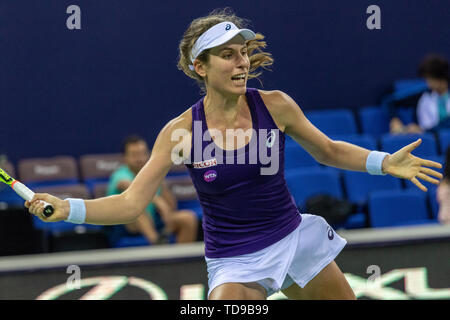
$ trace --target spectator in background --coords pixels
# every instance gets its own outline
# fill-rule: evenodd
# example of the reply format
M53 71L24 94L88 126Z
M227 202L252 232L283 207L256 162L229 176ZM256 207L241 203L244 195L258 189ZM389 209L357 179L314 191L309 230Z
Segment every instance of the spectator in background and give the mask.
M120 235L132 235L141 234L152 244L163 243L167 241L167 235L174 234L178 243L192 242L196 240L197 236L198 219L195 213L189 210L177 210L177 200L171 192L164 182L159 188L153 200L142 214L133 222L116 228L121 228L120 232L115 231L115 236ZM111 175L107 191L107 195L119 194L126 190L130 185L132 181L148 160L150 156L150 151L144 139L139 136L133 135L126 138L122 145L122 149L125 164L120 167Z
M439 204L439 209L438 218L441 223L446 224L450 224L450 145L446 152L446 158L444 168L443 178L437 190L437 200Z
M447 60L437 55L428 55L422 62L418 71L419 75L425 79L431 92L428 91L423 93L418 102L416 112L418 124L412 123L405 126L398 117L393 117L390 123L390 130L392 134L407 133L422 133L425 131L436 131L444 127L450 128L450 100L448 88L450 79L449 70L449 64Z

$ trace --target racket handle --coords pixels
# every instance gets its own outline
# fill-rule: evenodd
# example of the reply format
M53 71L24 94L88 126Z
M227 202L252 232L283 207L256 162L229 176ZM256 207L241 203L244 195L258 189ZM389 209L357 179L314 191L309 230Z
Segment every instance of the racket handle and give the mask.
M31 201L34 196L35 193L22 183L18 181L15 181L12 186L13 190L21 197L25 200L30 201ZM53 214L54 210L53 206L45 201L41 201L44 205L44 209L43 213L45 217L49 217Z

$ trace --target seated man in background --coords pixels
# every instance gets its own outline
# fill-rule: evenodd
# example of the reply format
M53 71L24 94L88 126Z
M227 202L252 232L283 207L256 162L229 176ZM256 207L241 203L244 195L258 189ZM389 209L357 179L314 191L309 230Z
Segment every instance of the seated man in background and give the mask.
M175 235L177 243L183 243L196 241L197 235L197 228L199 223L196 215L193 211L187 210L177 210L177 200L171 192L169 188L163 183L158 190L153 200L146 209L134 222L124 225L125 229L123 234L141 234L152 244L163 243L167 241L166 236L171 234ZM111 175L107 191L107 195L120 194L128 188L132 181L148 160L150 156L150 151L144 139L138 136L133 135L126 138L122 145L122 150L124 157L124 164L120 167Z
M424 59L419 68L418 74L425 79L431 92L428 91L423 93L418 102L416 112L418 124L412 123L405 126L397 116L391 119L390 126L390 130L392 134L405 133L422 133L425 131L435 131L445 127L450 128L450 98L448 89L450 78L448 62L442 57L435 55L429 55Z

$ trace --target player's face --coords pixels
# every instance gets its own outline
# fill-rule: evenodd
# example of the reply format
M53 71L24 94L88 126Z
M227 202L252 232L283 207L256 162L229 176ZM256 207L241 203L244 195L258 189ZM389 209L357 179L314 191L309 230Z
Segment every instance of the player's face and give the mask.
M244 38L240 35L238 35L226 43L220 46L211 49L209 58L209 62L206 68L207 78L206 76L207 88L213 88L218 91L223 92L227 92L240 95L245 94L249 68L250 66L249 58L247 54L247 47Z
M126 150L124 157L125 162L132 172L136 174L140 171L147 161L149 159L150 153L146 143L143 141L137 141L139 142L132 143L127 145Z
M441 94L446 92L448 89L448 82L445 80L432 78L428 78L427 76L426 80L428 87L433 91L435 91Z

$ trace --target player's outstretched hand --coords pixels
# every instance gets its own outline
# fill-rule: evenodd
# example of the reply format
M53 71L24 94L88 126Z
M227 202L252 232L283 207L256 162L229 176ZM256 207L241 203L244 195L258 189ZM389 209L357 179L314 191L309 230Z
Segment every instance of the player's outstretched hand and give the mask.
M46 193L36 193L31 201L25 201L25 207L28 208L30 213L35 215L42 220L46 222L53 222L67 220L70 208L68 201L65 201ZM44 209L44 204L40 199L52 205L54 209L54 213L49 217L45 217L43 213Z
M429 176L433 176L439 179L443 178L442 174L434 170L425 167L443 168L441 164L436 162L419 158L410 153L421 144L422 140L418 138L418 140L404 147L393 154L387 157L383 164L383 172L396 177L410 180L412 182L420 189L426 193L427 189L418 179L420 179L435 184L439 184L440 181Z

